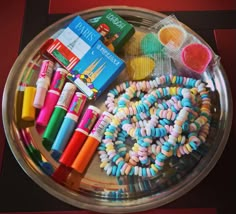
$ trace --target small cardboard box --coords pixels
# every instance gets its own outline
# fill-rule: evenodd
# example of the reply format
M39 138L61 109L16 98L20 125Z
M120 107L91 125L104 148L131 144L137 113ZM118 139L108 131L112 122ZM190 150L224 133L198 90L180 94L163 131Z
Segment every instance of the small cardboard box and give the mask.
M135 32L135 31L134 27L117 14L110 9L108 9L104 14L98 21L95 25L94 23L94 27L103 37L103 41L106 46L110 49L115 52L118 52L131 37Z
M64 67L68 70L70 71L84 56L97 41L102 38L101 35L84 20L79 16L77 16L54 41L47 50L48 53L52 56Z
M125 68L125 64L123 60L122 60L115 54L111 51L99 40L87 53L81 60L72 70L66 77L71 81L84 93L91 99L100 95L108 86L121 72Z

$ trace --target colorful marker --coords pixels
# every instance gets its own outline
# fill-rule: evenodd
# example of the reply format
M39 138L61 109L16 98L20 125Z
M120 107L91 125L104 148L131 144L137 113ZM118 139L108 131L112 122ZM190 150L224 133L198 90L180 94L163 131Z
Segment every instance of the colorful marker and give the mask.
M54 64L52 61L48 60L43 60L40 71L38 79L36 83L37 86L36 93L34 100L34 104L33 104L35 108L39 108L40 109L43 107L44 103L48 88L49 88L50 83L53 71L53 68Z
M64 87L61 94L59 99L55 107L51 117L45 131L43 135L43 142L42 142L45 148L49 151L55 139L63 121L68 109L74 94L76 90L76 86L74 84L67 82Z
M38 72L40 68L41 61L41 57L34 57L35 61L32 60L27 66L27 67L24 72L23 75L22 79L17 91L16 104L16 110L17 118L16 116L17 123L20 127L24 128L25 127L29 127L34 125L35 115L36 112L33 103L34 98L36 89L32 84L32 82L35 82L38 76Z
M96 123L94 127L88 137L80 151L76 158L71 167L75 170L80 173L83 173L85 170L98 146L101 141L104 134L105 130L109 123L111 123L112 119L113 116L109 113L107 112L103 112L99 119Z
M59 161L60 163L65 165L69 167L71 166L81 148L87 137L89 133L92 129L95 123L99 116L100 112L100 110L94 106L90 105L88 107L74 133L61 157Z
M28 121L33 121L35 118L35 113L36 113L35 109L33 105L33 101L35 96L36 90L36 88L32 86L29 86L25 88L24 95L22 111L22 119Z
M76 92L71 103L68 111L64 119L59 131L54 142L52 146L52 156L55 160L59 160L59 159L67 144L75 128L78 121L78 119L84 107L86 100L86 95L83 94L79 92Z
M46 96L44 105L40 112L38 117L37 120L37 125L46 127L48 123L55 106L58 100L63 87L65 83L66 78L66 74L68 73L65 69L61 68L57 68L57 69L55 73L51 84L48 92Z

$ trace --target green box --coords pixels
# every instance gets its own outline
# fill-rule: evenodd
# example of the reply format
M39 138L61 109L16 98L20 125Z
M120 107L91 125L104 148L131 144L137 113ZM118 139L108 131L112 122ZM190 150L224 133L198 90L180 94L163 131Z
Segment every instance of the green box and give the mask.
M113 50L114 52L118 52L131 37L135 32L134 26L130 24L109 8L104 14L98 21L94 26L94 27L103 37L103 42L108 48Z

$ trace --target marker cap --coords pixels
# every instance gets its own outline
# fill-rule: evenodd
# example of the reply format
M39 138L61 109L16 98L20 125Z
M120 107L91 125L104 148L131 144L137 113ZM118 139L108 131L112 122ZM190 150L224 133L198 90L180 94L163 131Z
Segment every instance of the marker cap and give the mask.
M43 107L45 99L47 92L47 88L43 87L37 87L37 88L34 100L33 106L36 108L42 109L41 108Z
M28 121L33 121L35 118L35 109L33 105L34 97L36 92L36 88L35 87L31 87L29 86L25 88L23 101L22 114L22 119Z
M74 94L76 90L76 86L73 84L69 82L66 82L60 96L58 101L56 105L57 106L61 107L67 110L68 110L69 107L72 100Z

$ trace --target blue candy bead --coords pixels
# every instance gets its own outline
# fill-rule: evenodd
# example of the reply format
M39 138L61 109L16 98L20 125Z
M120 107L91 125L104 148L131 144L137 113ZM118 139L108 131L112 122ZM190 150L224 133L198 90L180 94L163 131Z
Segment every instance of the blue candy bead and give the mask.
M130 172L129 171L129 176L132 176L134 173L134 167L132 165Z
M165 119L162 120L165 122L165 124L170 125L171 123L171 121L165 118Z
M118 150L123 147L126 147L126 145L122 143L123 144L117 144L116 146L117 150Z
M167 86L169 84L171 84L170 77L167 75L165 77Z
M178 111L174 108L176 107L172 106L170 108L172 112L173 112L177 113Z
M120 105L125 106L126 104L127 103L123 100L119 100L118 103L119 107Z
M150 167L150 172L152 176L156 176L158 174L151 168Z
M112 159L113 162L117 162L116 161L119 157L120 159L120 155L116 154Z
M159 170L162 170L163 168L163 166L160 166L155 163L155 165L154 163L155 167Z
M156 132L154 127L151 127L151 136L155 137L156 136Z
M159 128L156 128L155 131L155 135L158 139L160 137L161 133Z
M160 128L161 136L162 137L164 137L167 133L165 128Z
M112 175L115 176L116 174L117 166L115 165L113 166L112 167Z
M107 135L106 134L105 139L113 139L113 136Z
M122 96L128 100L130 100L130 96L127 94L123 94Z
M182 129L185 133L186 132L189 130L189 123L188 122L184 122L182 125Z
M148 159L145 159L140 161L142 165L143 164L144 165L148 163Z
M183 82L183 77L181 76L179 76L179 84L181 85Z
M159 99L160 97L161 99L161 94L158 89L157 91L156 89L156 93Z
M126 154L126 152L124 151L122 151L118 153L121 157L124 157Z
M119 136L118 135L117 140L124 142L125 140L125 138L121 136ZM113 136L112 135L112 137L113 137Z
M142 168L142 176L146 177L147 175L146 168Z
M170 149L170 148L164 145L163 144L162 149L168 152Z
M166 141L166 143L165 141L163 145L169 148L170 150L172 146L172 144L170 142Z
M165 120L159 120L159 124L162 124L160 125L165 126L166 125L164 121Z
M113 89L108 92L112 94L115 96L116 96L116 94L114 90Z
M184 88L179 87L178 90L178 92L177 92L179 96L182 96L182 89Z
M156 157L160 162L164 162L167 158L164 154L160 153L158 153Z
M164 96L168 95L167 94L167 92L166 88L162 88Z
M189 144L193 150L197 150L197 146L194 141L191 141Z
M149 111L149 106L145 103L143 103L143 105L146 111Z
M142 147L146 147L150 146L150 144L146 142L142 142L141 145Z
M106 151L106 147L100 146L98 148L99 151Z
M127 124L131 123L130 122L130 120L128 119L126 119L121 122L122 125Z

